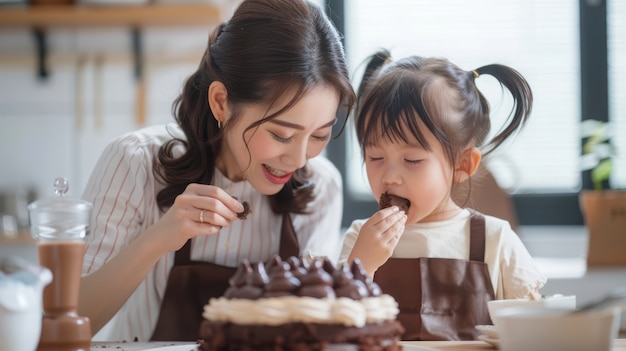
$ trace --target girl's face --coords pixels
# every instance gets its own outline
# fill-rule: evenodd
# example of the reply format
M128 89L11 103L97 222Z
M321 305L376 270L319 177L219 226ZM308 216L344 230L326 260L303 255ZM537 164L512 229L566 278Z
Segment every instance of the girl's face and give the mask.
M365 162L368 180L374 196L378 199L385 192L406 198L412 202L407 214L407 224L436 221L450 218L457 214L459 208L451 199L450 195L453 179L453 168L446 158L440 143L428 129L422 125L422 129L431 148L430 152L425 150L415 138L409 138L410 143L392 142L385 138L380 138L378 144L365 147ZM405 135L411 135L404 130Z
M336 112L339 105L339 94L335 89L321 85L310 90L295 104L289 109L257 127L246 131L248 126L285 106L293 95L288 91L268 111L266 106L258 105L247 105L242 108L241 115L234 125L229 126L224 136L223 151L217 163L218 167L230 180L237 181L245 179L259 192L266 195L271 195L279 192L295 171L305 165L308 159L319 155L327 144L332 134L332 127L336 121Z

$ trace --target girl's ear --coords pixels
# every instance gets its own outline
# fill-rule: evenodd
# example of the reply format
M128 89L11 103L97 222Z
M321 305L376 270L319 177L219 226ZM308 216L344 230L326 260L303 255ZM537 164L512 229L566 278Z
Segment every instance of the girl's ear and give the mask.
M226 121L230 115L228 104L228 96L226 88L222 82L218 81L215 81L210 84L207 97L209 106L212 112L215 119L223 126L226 122Z
M465 150L462 154L457 164L454 175L454 181L458 183L464 182L474 174L478 168L482 157L479 149L475 147L472 147Z

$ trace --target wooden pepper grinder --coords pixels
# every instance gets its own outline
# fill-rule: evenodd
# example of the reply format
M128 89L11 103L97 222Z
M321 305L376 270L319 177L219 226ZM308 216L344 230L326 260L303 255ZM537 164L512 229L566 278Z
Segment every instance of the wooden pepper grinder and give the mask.
M57 197L35 201L28 206L31 222L31 231L33 236L37 241L38 256L40 265L49 269L53 276L52 282L43 289L43 313L41 336L37 351L81 351L90 350L91 340L91 328L89 318L77 315L77 309L82 266L85 248L85 237L89 234L92 204L86 201L64 197L69 187L66 178L57 178L54 183L55 192Z

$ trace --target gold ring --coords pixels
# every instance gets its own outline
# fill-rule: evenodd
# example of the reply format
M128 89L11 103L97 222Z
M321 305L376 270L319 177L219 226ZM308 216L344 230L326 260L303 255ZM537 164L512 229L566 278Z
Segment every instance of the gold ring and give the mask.
M204 223L204 210L200 210L200 223Z

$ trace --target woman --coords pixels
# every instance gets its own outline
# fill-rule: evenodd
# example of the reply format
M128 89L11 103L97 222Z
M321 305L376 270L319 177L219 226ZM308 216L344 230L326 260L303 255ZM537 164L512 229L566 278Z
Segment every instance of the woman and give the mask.
M89 180L84 198L94 203L94 221L85 256L80 292L79 314L90 318L94 334L113 318L106 329L106 340L197 340L203 305L213 296L222 295L236 266L245 258L253 262L265 261L278 254L284 257L299 254L324 255L334 259L338 250L342 203L340 174L330 162L319 155L329 141L339 107L349 113L355 98L338 34L319 7L304 0L249 0L242 2L230 20L215 30L197 71L191 75L174 104L176 124L148 128L122 136L106 148ZM244 219L237 218L244 210L243 202L252 210Z

